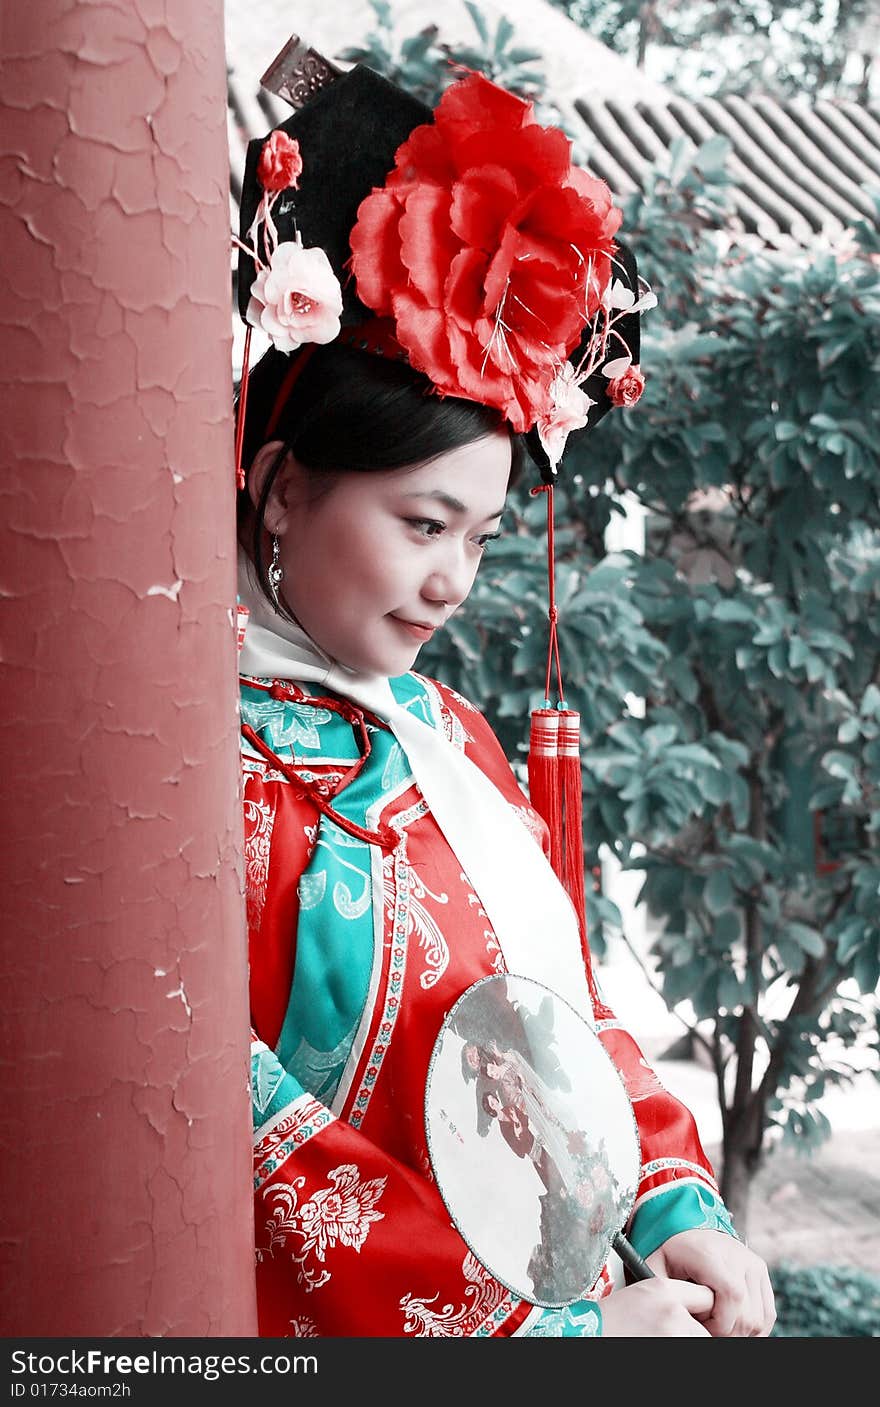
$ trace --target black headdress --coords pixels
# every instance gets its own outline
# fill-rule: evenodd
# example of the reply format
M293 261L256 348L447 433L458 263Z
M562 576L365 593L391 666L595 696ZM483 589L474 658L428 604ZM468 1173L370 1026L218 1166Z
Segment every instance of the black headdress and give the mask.
M633 404L643 384L639 368L639 311L647 302L631 251L608 231L616 214L605 185L560 159L568 138L536 124L531 107L474 73L454 85L435 112L364 65L341 74L294 37L262 80L299 107L275 132L249 142L242 190L238 295L240 316L273 335L277 305L266 314L260 296L275 247L323 251L340 286L339 335L377 353L402 357L428 376L438 392L496 405L526 439L546 483L551 483L567 434L592 429L612 406ZM265 184L264 153L269 142L297 151L295 183L286 188ZM485 278L472 329L462 322L462 307L473 292L474 269ZM506 243L514 252L498 297L490 293ZM578 250L576 241L595 214L596 250ZM476 234L457 243L450 228L468 218ZM454 352L438 361L434 346L447 332ZM446 211L426 196L446 181ZM423 293L433 280L446 280L446 292ZM504 209L513 205L515 228L504 224ZM302 345L294 339L276 342L285 352ZM520 377L523 388L514 398L507 385ZM385 268L390 269L388 301L381 285ZM291 293L308 310L309 291ZM460 366L453 356L470 339ZM449 178L440 168L449 155ZM296 323L296 306L285 326Z

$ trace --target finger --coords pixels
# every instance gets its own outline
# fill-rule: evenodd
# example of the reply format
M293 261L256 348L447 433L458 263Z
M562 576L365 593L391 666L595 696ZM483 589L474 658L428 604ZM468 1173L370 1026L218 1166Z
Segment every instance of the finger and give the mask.
M758 1262L746 1272L746 1293L732 1336L751 1337L764 1337L769 1336L776 1320L775 1298L768 1269L763 1262Z
M741 1316L740 1336L759 1337L767 1336L772 1325L772 1317L768 1315L767 1289L772 1294L769 1284L769 1278L763 1264L758 1264L747 1275L748 1292L747 1301Z
M745 1271L743 1289L736 1319L730 1333L729 1337L753 1337L762 1335L765 1321L763 1296L761 1286L761 1277L758 1266L751 1266Z
M655 1276L666 1277L668 1273L662 1247L645 1258L647 1264L653 1271Z
M712 1315L713 1308L716 1298L712 1290L705 1286L687 1281L670 1280L669 1285L674 1287L681 1304L694 1319L699 1319L703 1324L707 1323L707 1317Z
M777 1313L774 1292L769 1272L765 1267L760 1278L759 1286L761 1298L762 1312L762 1326L758 1336L770 1336L777 1319Z
M742 1311L745 1291L743 1279L739 1276L732 1276L720 1273L716 1268L713 1278L712 1289L714 1293L713 1307L709 1316L703 1320L712 1337L730 1337L734 1335Z

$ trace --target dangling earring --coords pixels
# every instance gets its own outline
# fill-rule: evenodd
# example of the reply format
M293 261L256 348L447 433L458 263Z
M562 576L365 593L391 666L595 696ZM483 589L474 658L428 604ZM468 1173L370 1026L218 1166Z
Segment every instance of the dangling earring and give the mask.
M283 569L280 564L280 546L278 537L273 535L272 540L272 561L267 572L267 578L274 603L277 610L281 611L282 607L279 598L279 591L283 576Z

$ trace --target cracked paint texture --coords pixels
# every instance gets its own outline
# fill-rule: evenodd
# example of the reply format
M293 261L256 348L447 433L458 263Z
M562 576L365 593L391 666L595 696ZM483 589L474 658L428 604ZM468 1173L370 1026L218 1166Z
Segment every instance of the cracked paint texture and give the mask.
M4 840L2 1058L2 1332L8 1336L249 1336L255 1333L247 1048L248 1022L236 710L234 485L231 414L228 161L222 0L32 0L2 8L3 118L0 140L0 233L4 255L0 511L0 660Z

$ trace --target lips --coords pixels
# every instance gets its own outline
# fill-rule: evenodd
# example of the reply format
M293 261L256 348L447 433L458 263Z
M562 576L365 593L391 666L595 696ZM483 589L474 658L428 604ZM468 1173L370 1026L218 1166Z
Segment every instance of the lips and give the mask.
M430 640L437 626L420 622L411 622L391 614L391 619L413 638L421 643Z

